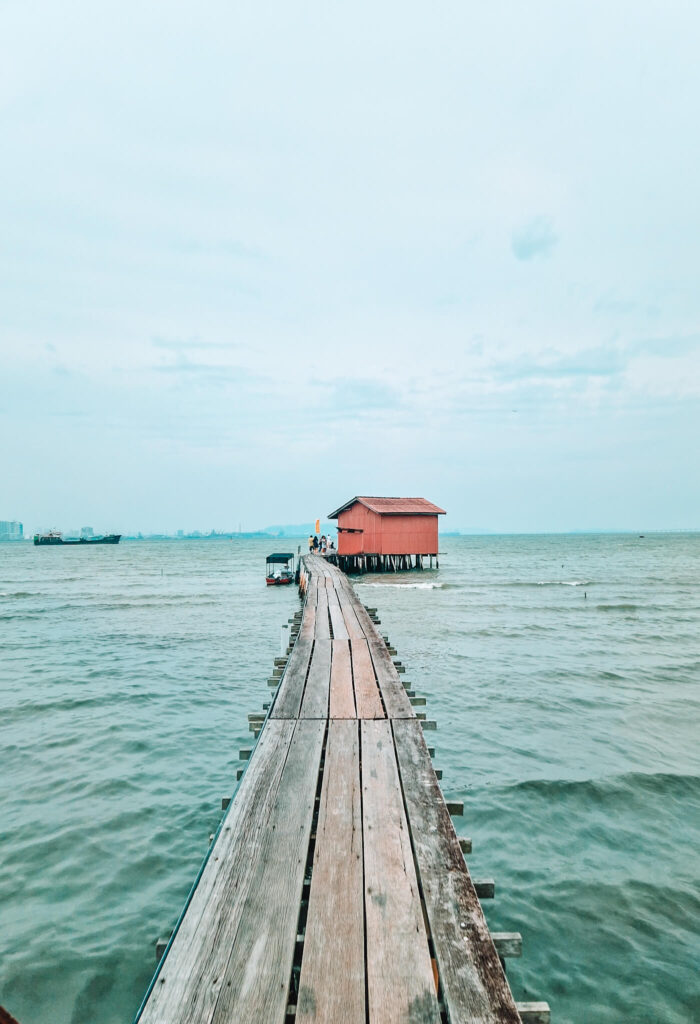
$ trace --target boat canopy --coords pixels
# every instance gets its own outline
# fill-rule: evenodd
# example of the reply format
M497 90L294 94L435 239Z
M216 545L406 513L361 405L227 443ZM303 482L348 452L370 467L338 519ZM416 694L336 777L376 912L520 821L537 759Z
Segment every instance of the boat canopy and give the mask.
M268 554L266 561L270 564L285 564L295 557L293 553L274 553L269 555Z

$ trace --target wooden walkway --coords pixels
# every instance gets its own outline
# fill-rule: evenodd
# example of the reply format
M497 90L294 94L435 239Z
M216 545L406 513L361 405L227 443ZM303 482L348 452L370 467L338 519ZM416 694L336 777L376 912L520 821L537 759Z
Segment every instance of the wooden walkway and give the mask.
M138 1017L139 1024L360 1024L496 1024L513 1024L521 1020L472 882L416 714L385 644L344 574L318 556L304 558L306 598L298 635L250 760ZM522 1007L523 1021L545 1019L528 1013Z

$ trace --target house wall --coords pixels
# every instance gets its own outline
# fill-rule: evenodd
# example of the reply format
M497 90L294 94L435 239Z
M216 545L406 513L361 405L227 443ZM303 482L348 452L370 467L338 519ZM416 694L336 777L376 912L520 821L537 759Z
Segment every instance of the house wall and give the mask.
M381 517L382 523L382 535L380 553L385 554L416 554L429 555L438 553L438 515L385 515Z
M344 554L381 553L381 521L381 517L364 506L358 503L340 514L338 518L338 554ZM360 533L342 533L343 528L363 531Z
M438 554L438 515L380 515L358 503L341 513L338 518L338 553L342 555L367 554ZM343 528L363 531L356 533L344 533Z

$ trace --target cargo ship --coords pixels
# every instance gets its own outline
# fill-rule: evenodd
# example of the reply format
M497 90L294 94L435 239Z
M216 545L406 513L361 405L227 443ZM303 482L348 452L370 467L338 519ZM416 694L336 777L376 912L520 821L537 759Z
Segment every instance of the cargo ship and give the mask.
M121 538L121 534L112 534L101 536L74 538L64 539L62 535L59 531L52 530L45 534L35 534L33 539L34 545L40 546L51 545L79 545L102 544L118 544Z

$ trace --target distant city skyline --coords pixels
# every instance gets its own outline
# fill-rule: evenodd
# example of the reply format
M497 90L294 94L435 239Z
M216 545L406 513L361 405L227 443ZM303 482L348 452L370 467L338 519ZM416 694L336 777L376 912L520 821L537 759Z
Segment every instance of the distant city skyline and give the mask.
M0 520L0 541L15 541L23 539L23 523L19 521Z
M494 532L700 528L700 433L700 205L697 201L700 105L699 8L674 0L661 4L507 3L472 5L446 0L437 14L418 4L276 6L254 5L207 4L207 15L180 0L162 8L126 0L118 7L41 1L3 5L1 47L4 160L0 164L0 428L4 435L1 503L31 529L89 522L103 532L174 532L185 524L304 522L326 514L353 494L424 495L447 509L446 530L475 522Z
M193 529L158 530L127 530L122 533L123 540L173 539L180 540L247 537L292 538L305 538L314 532L336 536L337 526L334 522L322 521L320 531L315 531L314 524L292 524L242 529L228 527ZM495 530L483 527L467 526L457 527L448 524L439 526L439 536L503 536L523 534L625 534L636 535L640 533L700 533L700 528L651 529L639 527L625 529L612 527L583 529L573 528L561 530ZM89 538L99 534L107 534L109 530L97 531L90 527L58 529L63 536ZM31 540L35 533L45 533L57 527L38 527L17 536L9 536L2 532L2 523L0 520L0 541Z

